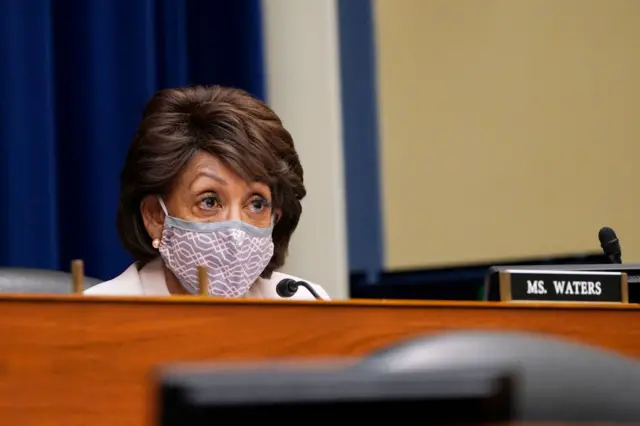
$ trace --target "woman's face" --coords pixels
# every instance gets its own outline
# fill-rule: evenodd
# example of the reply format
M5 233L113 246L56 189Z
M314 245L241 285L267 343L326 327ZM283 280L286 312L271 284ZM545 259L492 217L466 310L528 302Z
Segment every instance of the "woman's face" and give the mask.
M272 207L272 195L268 186L260 182L246 182L229 167L210 154L199 151L180 175L171 193L163 198L169 214L184 220L198 222L215 222L237 220L262 228L269 227L274 213ZM164 216L156 197L149 196L142 201L141 209L147 230L152 239L161 238Z

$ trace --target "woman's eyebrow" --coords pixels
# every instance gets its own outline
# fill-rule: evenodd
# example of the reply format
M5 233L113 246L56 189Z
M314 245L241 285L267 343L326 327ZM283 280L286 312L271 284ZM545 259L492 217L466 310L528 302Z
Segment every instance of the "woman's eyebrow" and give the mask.
M201 171L196 174L191 186L200 178L203 177L207 177L213 180L214 180L222 185L227 185L227 181L218 175L210 171Z

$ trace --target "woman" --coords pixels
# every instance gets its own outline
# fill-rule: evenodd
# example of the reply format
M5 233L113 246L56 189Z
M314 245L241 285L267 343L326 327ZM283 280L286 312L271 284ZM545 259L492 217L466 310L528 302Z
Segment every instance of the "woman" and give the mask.
M303 184L303 171L291 137L275 113L262 102L239 90L220 87L192 87L163 90L157 93L146 106L140 125L133 139L121 176L121 192L117 220L118 233L125 247L137 261L118 277L86 290L87 295L172 295L198 293L198 265L207 266L210 295L228 297L277 298L276 284L285 278L297 278L275 271L284 264L289 242L301 215L301 199L307 194ZM301 287L292 299L316 299L305 288ZM330 298L320 286L312 284L317 293L326 300Z

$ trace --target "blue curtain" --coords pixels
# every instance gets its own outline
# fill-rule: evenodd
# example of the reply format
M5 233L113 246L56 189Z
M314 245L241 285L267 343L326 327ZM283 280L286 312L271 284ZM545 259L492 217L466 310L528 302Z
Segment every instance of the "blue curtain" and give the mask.
M68 270L69 262L75 258L84 259L87 274L106 280L121 272L131 261L122 248L114 228L119 189L119 175L128 146L146 101L157 89L192 84L220 84L243 88L263 99L264 93L260 0L0 0L0 192L3 205L0 209L0 266L18 266Z

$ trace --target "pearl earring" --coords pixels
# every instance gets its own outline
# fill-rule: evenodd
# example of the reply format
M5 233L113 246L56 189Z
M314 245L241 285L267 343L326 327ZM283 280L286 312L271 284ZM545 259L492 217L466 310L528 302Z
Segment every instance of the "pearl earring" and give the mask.
M152 246L156 249L158 249L160 245L160 239L156 238L152 240Z

